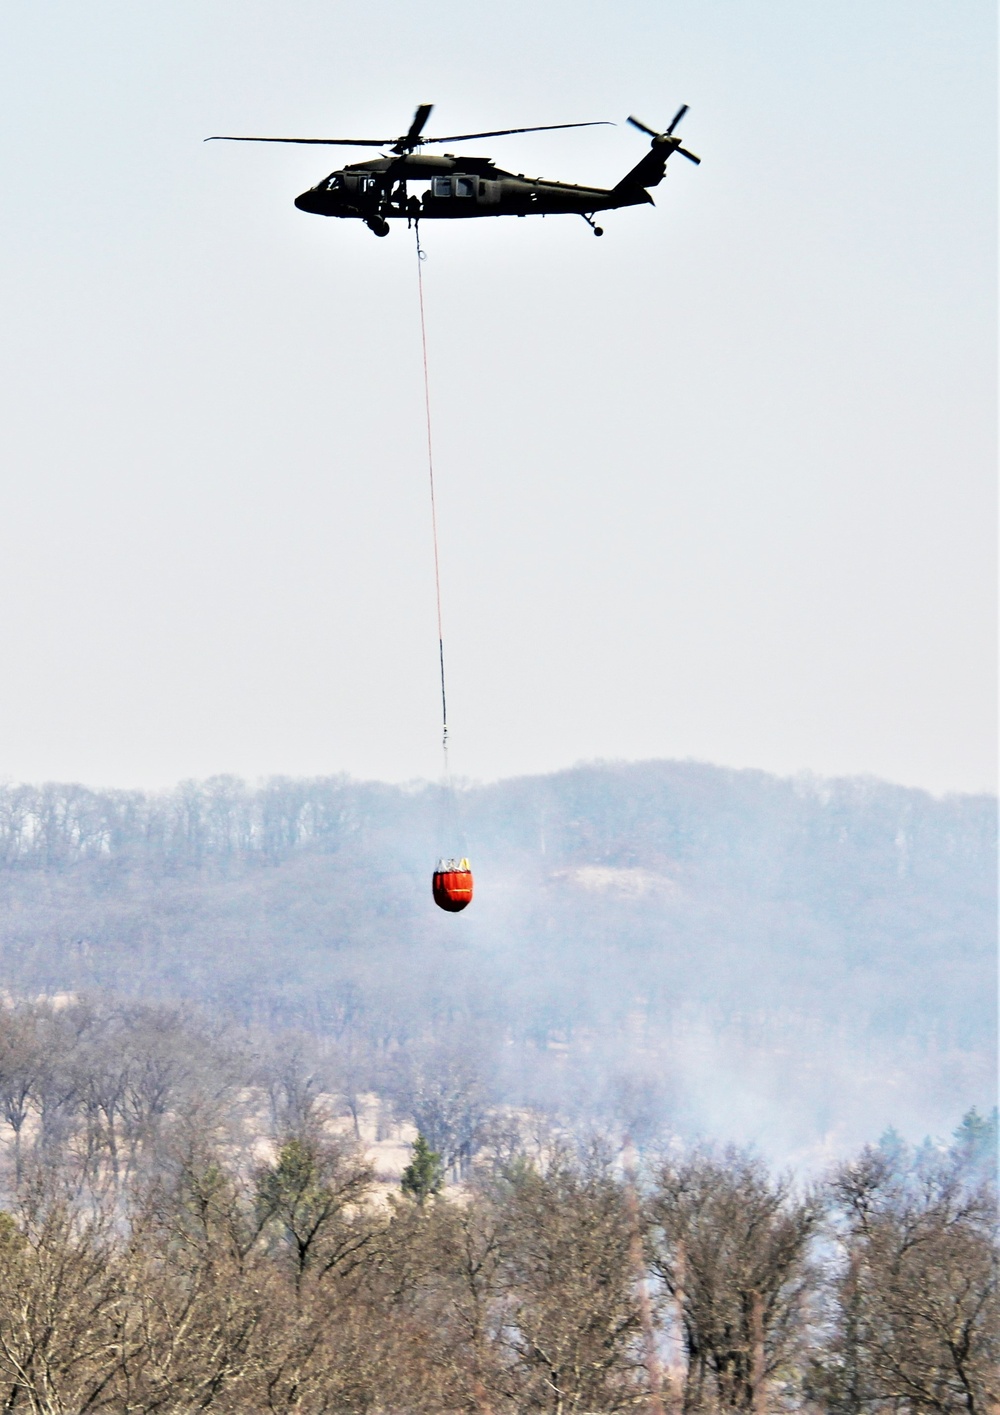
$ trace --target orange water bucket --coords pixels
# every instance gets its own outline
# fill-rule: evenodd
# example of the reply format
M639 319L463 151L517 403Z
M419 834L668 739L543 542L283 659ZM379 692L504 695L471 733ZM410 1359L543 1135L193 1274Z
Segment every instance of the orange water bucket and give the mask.
M443 910L450 912L460 912L472 901L474 888L473 877L468 859L464 858L458 861L451 859L439 861L432 880L432 892L435 903Z

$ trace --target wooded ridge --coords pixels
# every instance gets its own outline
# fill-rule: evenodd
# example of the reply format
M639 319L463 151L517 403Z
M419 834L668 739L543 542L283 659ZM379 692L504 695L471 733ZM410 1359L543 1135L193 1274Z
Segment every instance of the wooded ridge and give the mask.
M794 781L691 763L599 764L458 791L458 830L476 868L477 900L460 919L443 919L430 900L429 877L445 832L441 792L332 778L247 784L223 776L156 794L51 785L0 787L0 985L19 997L104 991L149 1002L197 1004L241 1023L331 1037L370 1071L367 1088L382 1091L389 1057L476 1075L492 1101L627 1126L636 1137L668 1132L726 1134L807 1165L850 1151L892 1122L912 1136L947 1129L971 1104L987 1111L996 1100L996 801L988 797L939 798L874 781Z

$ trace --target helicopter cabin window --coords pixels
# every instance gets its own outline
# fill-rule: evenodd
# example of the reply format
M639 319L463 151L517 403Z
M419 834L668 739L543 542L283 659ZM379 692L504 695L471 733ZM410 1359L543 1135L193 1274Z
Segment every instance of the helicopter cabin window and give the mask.
M466 198L476 196L476 178L464 176L439 176L432 179L432 195L437 198L461 197Z

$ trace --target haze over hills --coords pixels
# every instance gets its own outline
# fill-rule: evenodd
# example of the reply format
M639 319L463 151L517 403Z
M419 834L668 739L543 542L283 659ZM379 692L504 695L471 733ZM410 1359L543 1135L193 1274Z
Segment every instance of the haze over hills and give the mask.
M755 1142L774 1157L817 1165L894 1125L913 1138L948 1132L968 1107L991 1108L996 1092L996 800L983 795L942 798L872 780L791 780L691 763L594 764L457 792L456 817L436 786L405 788L339 778L268 781L256 787L222 776L159 794L65 786L5 786L0 793L0 986L17 995L104 991L151 1001L184 1001L239 1023L320 1034L363 1084L391 1092L402 1076L433 1072L495 1104L536 1105L577 1121L627 1128L642 1144L674 1131ZM469 850L476 875L477 900L465 914L445 917L430 902L429 875L438 853Z

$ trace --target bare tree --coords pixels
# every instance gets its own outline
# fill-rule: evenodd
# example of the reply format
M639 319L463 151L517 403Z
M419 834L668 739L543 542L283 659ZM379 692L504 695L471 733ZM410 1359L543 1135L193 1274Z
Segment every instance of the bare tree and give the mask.
M96 1026L95 1011L83 1000L64 1007L43 1003L35 1005L35 1027L40 1049L40 1061L33 1091L33 1099L39 1120L37 1147L46 1162L56 1167L66 1158L80 1127L80 1116L85 1104L82 1089L88 1078L87 1066L79 1064ZM85 1139L85 1147L96 1137L89 1134Z
M645 1389L641 1323L630 1258L632 1227L625 1192L605 1156L595 1150L581 1160L559 1150L542 1166L525 1161L510 1173L502 1209L506 1307L500 1335L509 1360L508 1396L519 1411L533 1410L562 1415L570 1411L618 1411L633 1406Z
M763 1411L768 1384L777 1378L803 1333L810 1282L809 1247L821 1214L815 1198L796 1199L787 1179L772 1180L760 1159L731 1147L720 1154L704 1148L661 1165L648 1206L651 1267L664 1285L666 1322L679 1325L685 1360L683 1407L687 1412L718 1405L722 1410Z
M45 1062L37 1027L34 1009L27 1007L0 1006L0 1109L13 1134L14 1150L15 1186L20 1186L23 1171L22 1134L38 1090L39 1079L44 1072Z
M271 1276L260 1254L253 1256L255 1237L251 1207L225 1168L202 1153L169 1188L154 1184L141 1208L134 1212L127 1242L122 1240L121 1278L127 1313L115 1383L120 1409L141 1412L193 1412L207 1409L240 1410L239 1396L256 1355L262 1327L281 1318L282 1293L273 1291Z
M351 1118L355 1139L361 1141L360 1116L363 1097L373 1089L376 1072L376 1063L371 1046L364 1038L349 1034L336 1048L331 1059L332 1071L337 1092Z
M842 1261L834 1282L836 1333L825 1367L830 1403L843 1410L897 1408L948 1415L983 1415L1000 1403L1000 1299L998 1285L996 1192L990 1183L969 1182L960 1155L925 1152L901 1172L883 1151L868 1148L857 1161L840 1169L831 1186L838 1214Z
M88 1162L97 1167L107 1155L116 1185L121 1176L121 1158L119 1149L129 1075L129 1057L126 1050L127 1042L119 1016L101 1017L72 1059L75 1088L85 1123Z
M268 1098L272 1128L277 1133L296 1133L315 1127L317 1106L323 1092L329 1090L330 1082L324 1058L315 1039L301 1033L283 1035L265 1044L253 1077L263 1086Z
M0 1384L4 1410L27 1409L38 1415L59 1415L66 1411L117 1409L114 1379L120 1367L125 1331L127 1302L123 1260L108 1207L92 1200L85 1213L75 1209L43 1176L35 1175L16 1217L0 1213Z
M202 1050L201 1039L192 1027L184 1028L175 1009L135 1005L123 1010L127 1048L123 1090L117 1108L128 1149L129 1169L136 1168L145 1149L157 1141L171 1105L177 1102L185 1084L190 1081Z
M505 1216L496 1194L480 1185L460 1203L436 1202L430 1215L441 1301L436 1330L440 1344L439 1359L451 1394L465 1407L491 1410L509 1388L501 1337L505 1312Z
M410 1119L440 1157L446 1170L454 1170L459 1177L466 1171L474 1154L479 1134L488 1110L485 1088L475 1054L470 1046L439 1046L420 1047L410 1055L397 1085L397 1102L401 1111Z

